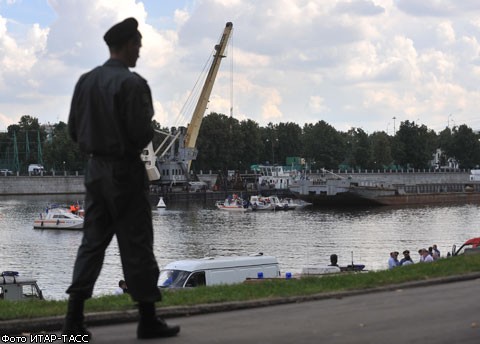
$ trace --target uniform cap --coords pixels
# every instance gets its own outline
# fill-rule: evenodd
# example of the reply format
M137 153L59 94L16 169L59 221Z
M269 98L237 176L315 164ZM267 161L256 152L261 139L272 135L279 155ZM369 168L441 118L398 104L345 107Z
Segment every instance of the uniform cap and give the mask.
M104 39L108 46L117 46L122 44L126 42L137 34L141 34L138 30L138 23L136 19L131 17L126 19L121 22L116 24L109 29L104 35Z

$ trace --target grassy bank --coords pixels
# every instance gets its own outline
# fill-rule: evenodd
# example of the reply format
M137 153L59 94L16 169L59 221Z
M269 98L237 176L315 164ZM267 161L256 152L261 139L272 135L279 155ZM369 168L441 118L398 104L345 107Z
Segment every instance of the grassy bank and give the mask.
M164 290L162 303L157 303L157 307L182 306L233 301L243 301L259 299L285 297L316 294L328 292L365 289L413 281L425 280L433 278L461 275L480 271L480 255L470 255L444 259L428 264L416 264L391 270L361 273L348 273L333 275L286 280L282 279L265 281L256 283L225 286L204 287L181 290ZM66 308L66 301L50 301L32 301L14 302L0 301L0 320L32 318L61 315L65 314ZM127 294L120 296L104 296L87 300L85 312L97 312L134 309L135 305Z

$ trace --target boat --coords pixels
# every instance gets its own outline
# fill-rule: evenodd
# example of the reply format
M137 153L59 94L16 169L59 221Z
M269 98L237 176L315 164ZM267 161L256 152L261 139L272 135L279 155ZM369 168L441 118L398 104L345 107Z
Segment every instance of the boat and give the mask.
M264 198L266 202L272 204L272 205L274 209L272 210L287 210L288 208L285 202L275 195L272 195Z
M166 205L163 199L163 197L160 197L158 202L157 204L157 208L166 208Z
M339 176L324 170L324 174L315 178L303 178L293 183L290 187L290 191L298 198L317 206L364 206L379 205L383 206L433 204L474 203L480 203L480 181L471 180L467 179L463 182L448 180L446 175L441 180L442 174L432 175L432 182L424 181L420 182L414 178L407 184L410 179L405 178L404 182L387 182L383 180L363 180L356 178Z
M38 218L34 219L34 229L83 229L84 218L76 214L71 212L68 208L51 206L46 208L45 212L40 213Z
M321 176L314 178L305 177L296 181L290 185L290 190L295 197L309 203L316 205L332 206L339 205L350 205L360 203L359 196L352 192L355 185L359 185L358 181L334 175L321 175Z
M270 201L269 197L264 197L256 195L252 195L250 198L250 208L254 211L271 211L275 210L275 205Z
M248 201L242 199L242 198L235 194L233 194L233 195L227 198L223 201L218 201L214 204L217 208L217 209L236 212L243 212L250 211L251 209L248 204Z
M284 166L274 165L252 165L251 169L258 172L260 175L258 178L258 190L264 191L273 190L288 190L290 184L300 175L297 171Z
M301 276L303 277L310 276L323 275L330 274L339 273L341 272L341 268L336 266L322 266L311 265L303 267L302 266Z
M288 197L287 197L282 200L283 204L283 209L286 210L291 210L302 209L308 206L312 205L312 203L304 201L299 199L295 199Z

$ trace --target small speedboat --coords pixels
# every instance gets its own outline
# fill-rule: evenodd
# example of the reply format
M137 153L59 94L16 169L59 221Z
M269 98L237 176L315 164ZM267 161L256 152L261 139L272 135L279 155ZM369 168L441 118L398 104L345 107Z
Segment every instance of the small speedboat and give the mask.
M270 199L267 197L257 196L255 195L250 197L250 206L253 211L271 211L275 210L275 207L273 203L271 203Z
M238 195L234 194L233 196L229 197L223 201L218 201L214 204L217 208L217 209L229 211L240 212L244 212L252 210L248 207L248 202L244 200L240 197Z
M283 205L285 210L289 209L292 210L298 209L302 209L308 206L312 205L313 204L302 200L301 200L289 198L284 198L282 202Z
M84 221L83 217L71 212L69 209L60 207L47 207L45 212L40 213L38 217L34 221L34 229L82 229Z

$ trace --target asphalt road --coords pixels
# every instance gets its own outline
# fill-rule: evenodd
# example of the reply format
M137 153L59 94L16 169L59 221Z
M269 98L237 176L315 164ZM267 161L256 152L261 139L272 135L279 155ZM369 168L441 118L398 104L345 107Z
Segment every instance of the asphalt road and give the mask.
M431 343L440 344L447 343L480 344L480 279L467 281L372 293L314 301L303 302L264 307L167 319L169 323L181 325L181 333L176 337L141 341L136 339L136 323L91 327L94 339L92 343L191 343L199 344L226 343L298 344L303 343L354 343L395 344Z

